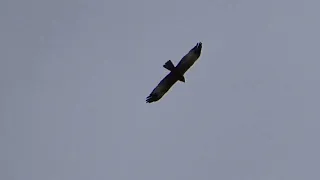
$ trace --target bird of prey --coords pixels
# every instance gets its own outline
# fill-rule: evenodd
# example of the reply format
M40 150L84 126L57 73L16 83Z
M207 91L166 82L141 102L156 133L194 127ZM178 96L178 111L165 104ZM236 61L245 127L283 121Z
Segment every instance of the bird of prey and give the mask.
M185 80L184 75L189 68L193 65L200 56L202 48L202 44L203 43L199 42L181 59L179 63L175 67L171 60L169 60L162 66L166 69L170 71L168 75L165 76L153 90L150 94L146 99L146 103L151 103L160 100L177 81L180 81L185 83Z

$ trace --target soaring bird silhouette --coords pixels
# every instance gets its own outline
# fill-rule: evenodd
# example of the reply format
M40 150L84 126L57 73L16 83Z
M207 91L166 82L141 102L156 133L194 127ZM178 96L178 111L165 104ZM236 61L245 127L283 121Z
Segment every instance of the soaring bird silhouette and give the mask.
M163 78L158 85L157 85L146 99L146 103L151 103L160 100L168 91L177 81L180 81L185 83L185 80L184 75L186 72L197 60L200 57L202 48L202 44L203 43L199 42L181 59L177 66L174 66L174 65L171 60L169 60L162 66L166 69L170 71L170 73Z

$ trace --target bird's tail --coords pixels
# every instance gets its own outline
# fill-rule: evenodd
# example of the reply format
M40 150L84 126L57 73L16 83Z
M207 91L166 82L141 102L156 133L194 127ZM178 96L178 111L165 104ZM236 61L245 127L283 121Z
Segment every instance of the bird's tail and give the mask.
M171 60L169 60L162 66L165 68L170 71L172 71L176 68L175 67Z
M162 66L165 68L170 71L177 77L179 81L184 82L185 82L185 79L183 75L178 71L174 65L171 60L169 60Z

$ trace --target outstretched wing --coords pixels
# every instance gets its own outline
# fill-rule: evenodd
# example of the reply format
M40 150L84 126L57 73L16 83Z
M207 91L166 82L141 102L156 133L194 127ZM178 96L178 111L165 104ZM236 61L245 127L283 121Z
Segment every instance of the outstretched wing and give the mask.
M202 47L202 43L200 42L199 42L185 55L177 65L176 67L183 76L187 70L193 65L200 56L201 54Z
M163 78L146 99L147 104L148 103L151 103L157 101L162 98L165 93L178 81L178 79L171 71L167 76Z

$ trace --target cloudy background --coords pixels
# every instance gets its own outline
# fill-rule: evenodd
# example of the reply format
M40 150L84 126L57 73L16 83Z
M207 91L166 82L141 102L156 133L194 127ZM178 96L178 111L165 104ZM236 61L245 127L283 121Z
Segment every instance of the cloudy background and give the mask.
M319 179L320 155L319 107L320 25L319 0L164 0L160 1L150 0L54 0L1 0L0 8L0 180L206 180L286 180ZM145 98L168 72L161 66L170 58L175 64L200 40L203 44L202 56L186 74L186 83L177 83L160 101L150 104L145 104Z

